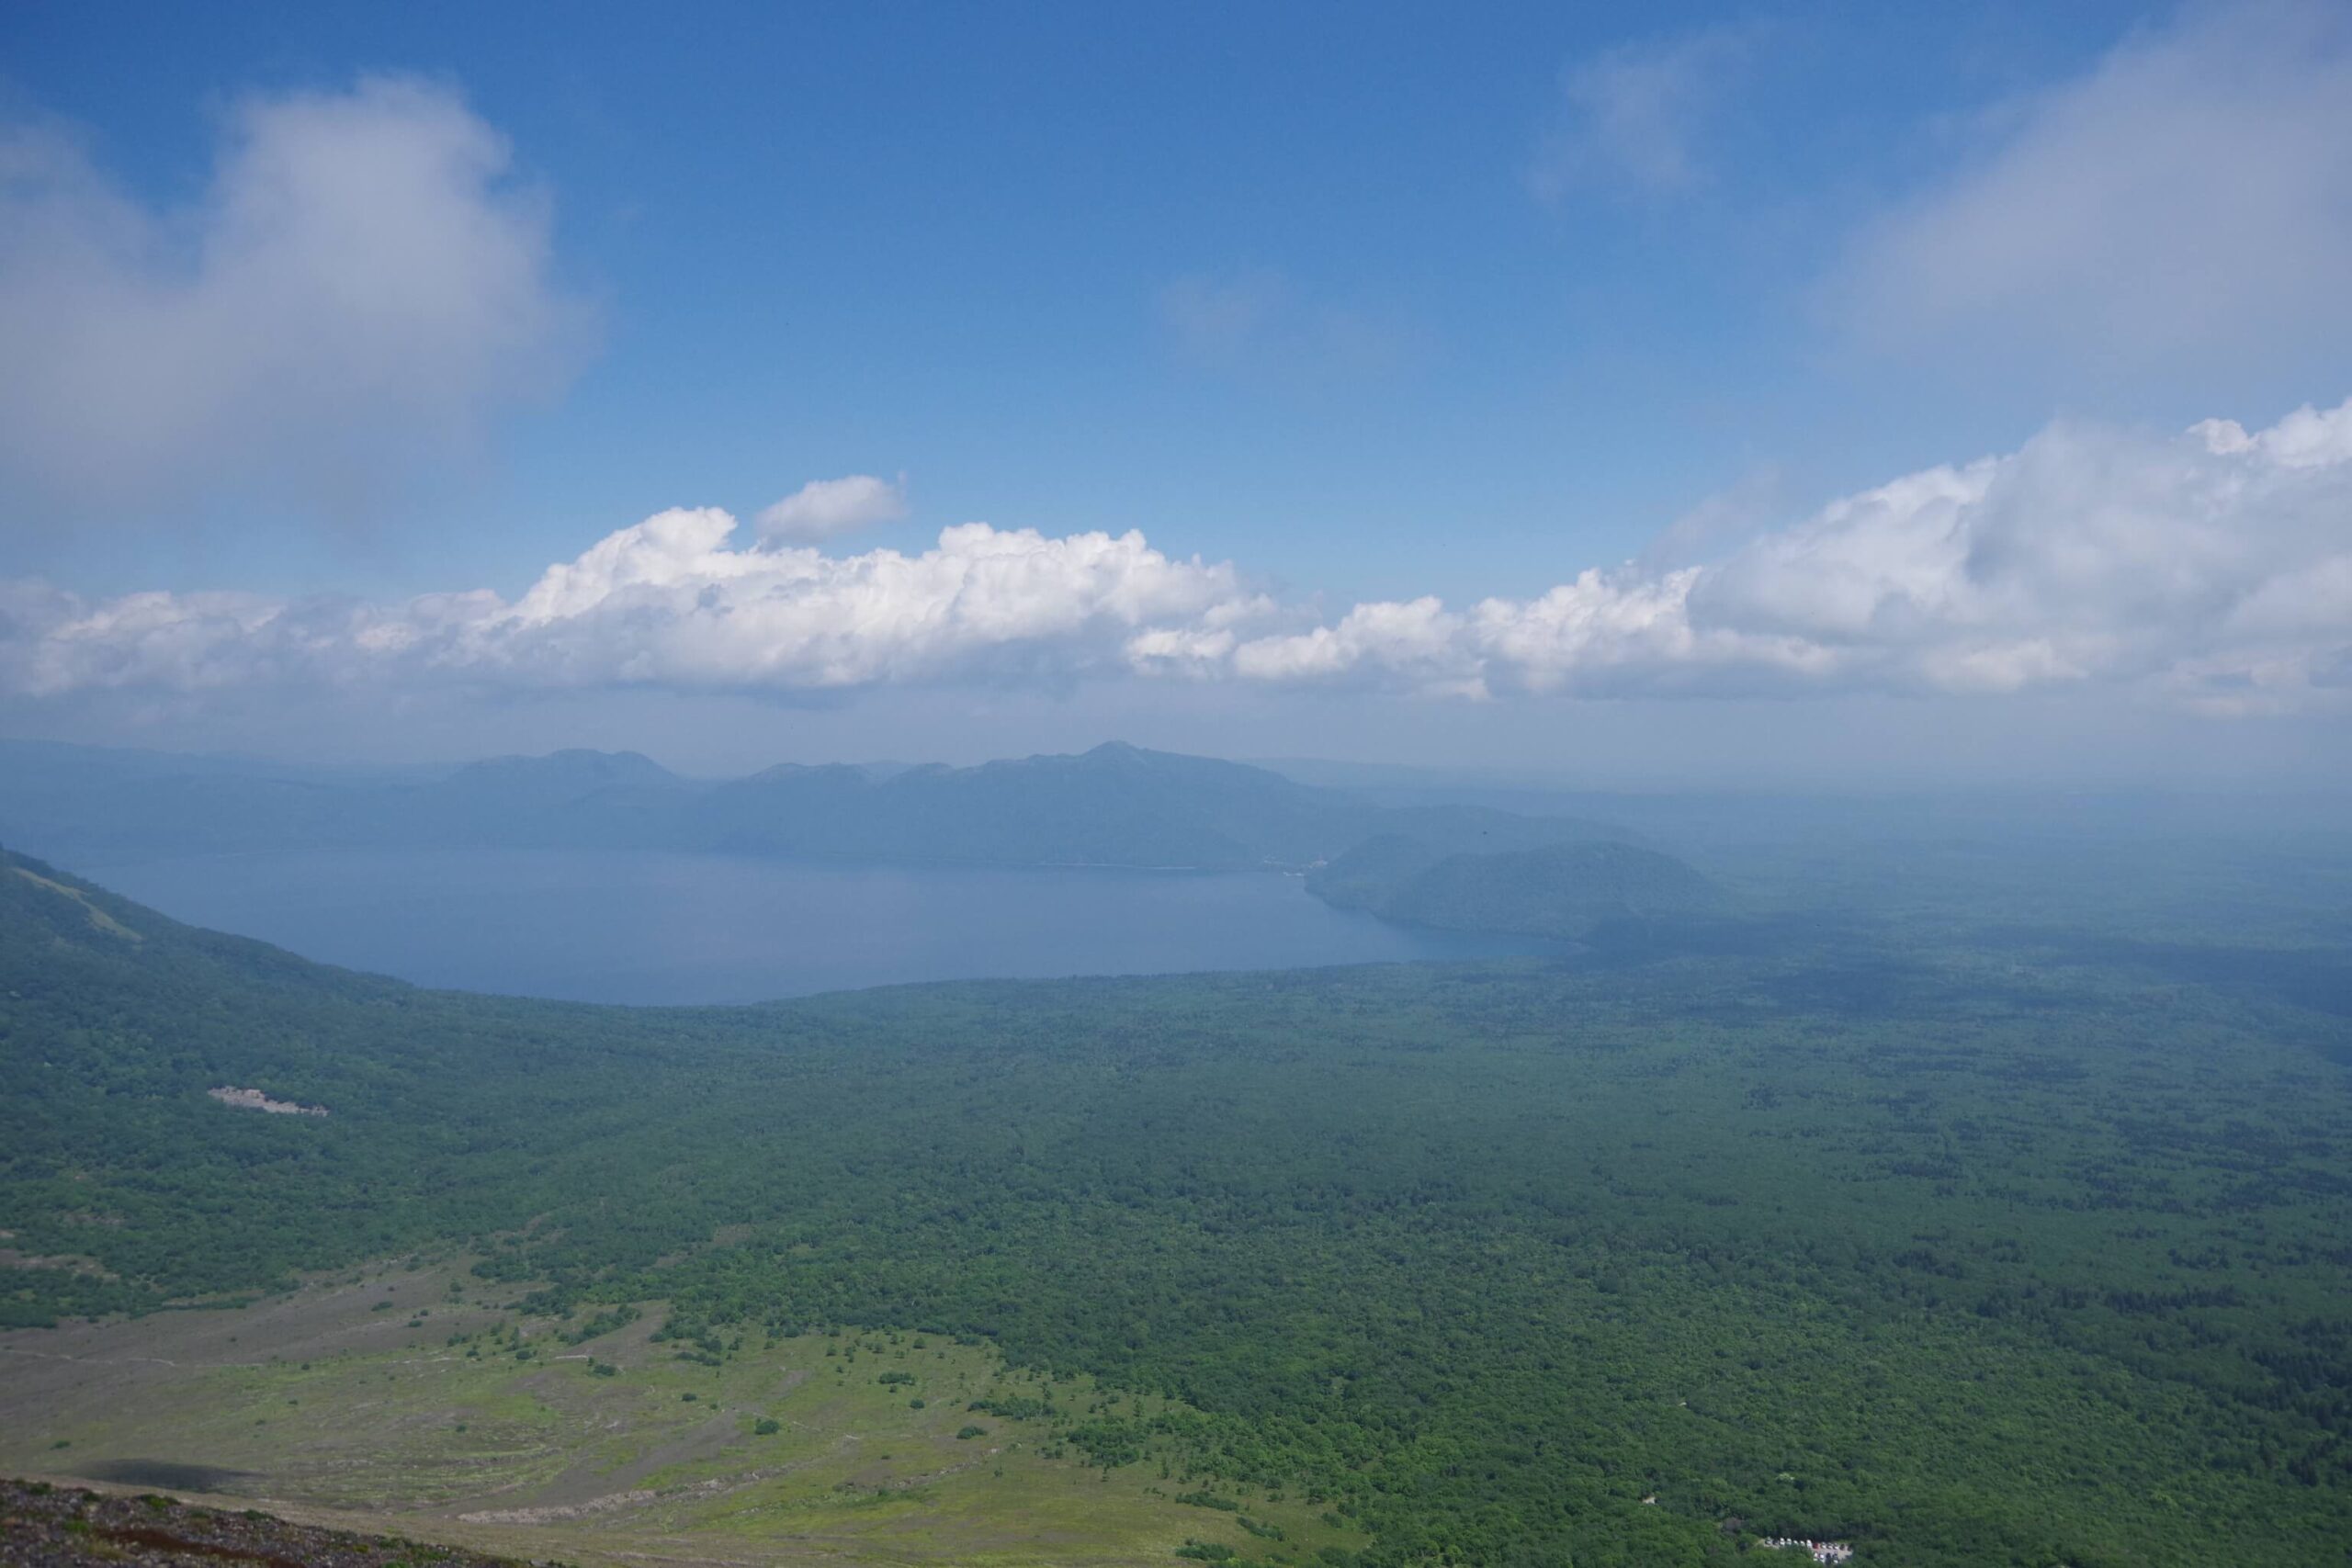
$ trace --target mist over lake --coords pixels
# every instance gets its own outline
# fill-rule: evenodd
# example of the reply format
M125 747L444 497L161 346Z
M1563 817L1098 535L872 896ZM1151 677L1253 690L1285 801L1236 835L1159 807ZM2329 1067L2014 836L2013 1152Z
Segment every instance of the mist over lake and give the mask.
M1544 951L1543 942L1417 930L1329 906L1306 893L1299 877L1264 873L1178 873L1087 868L872 867L665 852L327 851L198 856L109 864L98 872L110 886L181 920L268 941L312 959L438 987L567 999L644 1005L739 1003L842 988L979 976L1034 977L1312 966Z

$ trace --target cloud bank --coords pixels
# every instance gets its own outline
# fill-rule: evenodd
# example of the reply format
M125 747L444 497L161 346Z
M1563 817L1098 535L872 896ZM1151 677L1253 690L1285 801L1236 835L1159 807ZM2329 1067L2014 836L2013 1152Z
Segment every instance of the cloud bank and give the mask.
M1048 536L975 523L944 529L933 549L836 555L777 541L737 546L737 520L718 509L668 511L609 536L509 601L489 591L427 595L390 605L224 593L142 593L94 601L35 581L0 583L0 693L42 700L102 690L181 694L282 682L462 682L507 691L629 687L782 694L945 682L1137 678L1379 688L1452 698L1989 694L2098 685L2209 712L2280 711L2337 704L2352 687L2352 400L2325 412L2305 408L2258 432L2213 419L2171 437L2080 423L2051 426L2015 453L1900 476L1696 565L1596 567L1532 596L1449 606L1434 597L1360 604L1333 617L1254 590L1235 565L1167 557L1136 533Z
M59 509L104 515L200 495L276 495L332 508L364 507L419 465L469 455L502 412L560 388L583 357L590 313L550 277L548 207L514 180L508 143L448 90L410 79L374 78L348 92L249 97L229 112L209 188L188 211L151 209L109 179L71 138L51 129L0 127L0 473Z

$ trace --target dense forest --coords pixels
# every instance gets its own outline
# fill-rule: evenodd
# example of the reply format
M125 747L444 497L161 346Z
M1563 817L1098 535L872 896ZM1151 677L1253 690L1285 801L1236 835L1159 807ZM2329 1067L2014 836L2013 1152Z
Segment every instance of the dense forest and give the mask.
M2339 946L2096 939L2040 927L1936 938L1882 921L1719 927L1707 948L1629 945L1564 960L1124 980L929 986L739 1010L605 1010L423 991L175 924L36 861L0 870L0 1220L9 1261L0 1310L14 1324L274 1289L296 1271L461 1240L552 1314L668 1302L668 1332L706 1354L818 1325L901 1329L993 1342L1013 1362L1182 1400L1185 1413L1091 1417L1069 1440L1100 1464L1166 1463L1172 1483L1306 1496L1371 1533L1365 1565L1712 1562L1781 1534L1852 1541L1858 1564L2341 1562L2352 1530L2352 991ZM244 1087L327 1115L267 1115L208 1095Z

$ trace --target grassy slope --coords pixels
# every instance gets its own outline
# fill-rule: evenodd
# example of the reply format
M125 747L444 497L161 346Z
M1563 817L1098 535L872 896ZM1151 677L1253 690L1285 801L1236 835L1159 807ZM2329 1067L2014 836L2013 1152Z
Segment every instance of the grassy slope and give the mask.
M409 1536L589 1563L665 1556L763 1563L844 1557L876 1563L1097 1564L1166 1559L1188 1540L1260 1545L1235 1513L1181 1504L1155 1463L1102 1471L1069 1450L1060 1430L1113 1402L1088 1380L1010 1371L992 1350L902 1332L752 1338L710 1367L652 1337L662 1313L582 1340L446 1266L368 1271L315 1283L260 1308L173 1314L66 1331L0 1335L0 1471L107 1480L120 1461L198 1463L224 1472L205 1491L381 1520ZM1250 1495L1246 1516L1306 1552L1362 1538L1327 1526L1295 1498L1272 1500ZM1013 1397L1047 1400L1060 1416L1009 1420L969 1404Z

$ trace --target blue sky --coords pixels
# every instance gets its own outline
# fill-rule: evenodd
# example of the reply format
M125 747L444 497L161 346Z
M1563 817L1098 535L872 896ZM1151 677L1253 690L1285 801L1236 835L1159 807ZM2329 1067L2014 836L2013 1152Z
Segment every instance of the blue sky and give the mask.
M388 349L339 317L361 286L288 276L300 246L168 307L236 345L175 360L169 394L226 412L183 417L134 352L123 369L178 445L124 436L108 389L0 462L0 575L46 584L51 665L64 625L138 591L386 605L480 588L517 603L546 569L668 507L719 507L746 521L808 481L865 474L903 487L835 556L930 549L944 526L979 521L1057 541L1098 529L1236 573L1119 620L1120 655L1033 639L827 660L756 645L712 663L582 655L582 621L549 682L544 649L467 666L499 674L427 703L497 713L414 743L457 745L531 708L552 739L603 692L616 716L655 691L765 715L830 712L842 740L908 753L954 708L958 749L1011 750L1158 712L1188 740L1230 664L1281 687L1279 721L1363 756L1470 721L1431 716L1475 686L1496 760L1521 759L1528 707L1634 703L1664 729L1696 722L1677 694L1725 703L2078 693L2146 705L2163 734L2187 708L2333 744L2335 604L2297 609L2297 632L2222 649L2212 606L2163 647L2116 654L2147 602L2070 605L2064 577L1991 595L2053 619L1915 657L1886 652L1927 597L1894 566L1864 634L1786 585L1818 589L1822 508L1935 466L2034 453L2031 537L2050 504L2114 548L2075 468L2049 478L2052 432L2111 479L2207 417L2262 429L2352 394L2345 131L2346 11L2327 3L2161 7L2084 5L1951 7L808 6L12 6L0 26L0 118L44 148L0 222L107 252L135 314L236 246L221 237L237 152L329 145L338 104L370 116L325 184L357 191L412 132L493 161L420 197L421 268L476 290L413 334L499 348ZM181 621L91 678L21 676L3 717L16 729L171 739L213 722L256 744L325 688L424 703L416 680L311 671L157 671L157 648L194 635ZM1612 616L1669 570L1762 537L1786 543L1779 563L1710 577L1678 655L1524 654L1507 629L1348 629L1351 605L1536 601L1585 570L1647 563L1609 592ZM39 359L81 353L50 254L0 276L20 296L19 396L49 419ZM2344 533L2264 522L2281 552L2213 570L2242 603L2334 562ZM1181 678L1136 683L1137 628L1187 639ZM1247 654L1198 652L1255 595ZM763 745L823 743L807 718L761 723ZM2340 491L2275 502L2334 516Z

